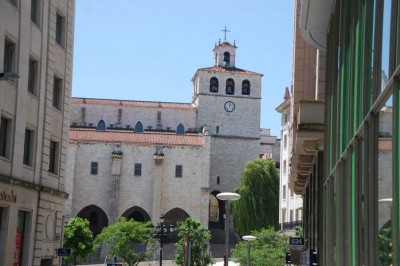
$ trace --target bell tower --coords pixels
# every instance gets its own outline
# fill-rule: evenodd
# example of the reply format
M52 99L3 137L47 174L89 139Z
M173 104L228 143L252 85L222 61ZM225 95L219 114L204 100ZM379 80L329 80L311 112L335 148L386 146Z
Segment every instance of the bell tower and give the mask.
M225 41L216 43L213 49L214 63L211 67L199 68L193 76L193 104L197 107L196 122L196 128L206 128L211 136L210 165L210 178L209 183L211 192L233 191L240 183L240 176L248 161L259 158L261 98L261 82L262 74L236 67L236 44L228 42L225 35Z
M224 67L233 68L235 67L236 47L235 42L232 46L228 41L221 42L220 41L218 45L216 44L213 50L214 52L214 66Z

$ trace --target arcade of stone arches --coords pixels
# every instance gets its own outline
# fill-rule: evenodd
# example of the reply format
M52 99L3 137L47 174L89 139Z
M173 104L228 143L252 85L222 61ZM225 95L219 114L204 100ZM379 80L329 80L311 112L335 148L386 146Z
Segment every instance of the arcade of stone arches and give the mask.
M99 207L95 205L88 205L80 210L76 216L82 218L87 219L90 223L90 228L94 236L98 235L102 230L105 227L109 225L109 219L106 213ZM225 207L224 202L217 199L216 195L221 192L217 191L213 191L210 195L209 206L209 228L224 228L223 218L225 211ZM132 219L136 221L143 222L151 221L151 218L147 211L140 207L135 206L126 210L121 216L127 219ZM176 226L177 222L183 221L191 216L187 212L180 208L173 208L164 214L164 219L166 223Z

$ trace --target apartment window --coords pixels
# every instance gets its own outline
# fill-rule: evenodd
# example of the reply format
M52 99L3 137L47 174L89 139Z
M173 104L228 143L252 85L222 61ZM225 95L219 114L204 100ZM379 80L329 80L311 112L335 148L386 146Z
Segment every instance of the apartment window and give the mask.
M285 114L284 118L284 122L287 123L288 121L288 114Z
M286 210L284 207L282 210L282 223L285 223L286 221Z
M0 156L9 158L9 146L11 142L11 120L7 119L8 118L1 117L0 128Z
M6 72L15 72L15 44L10 41L6 39L5 41L4 52L4 60L3 71Z
M301 213L301 209L296 209L296 214L295 212L296 218L295 216L296 220L297 221L301 221L302 220Z
M282 171L283 169L283 174L286 174L287 170L287 162L285 159L283 162L283 167Z
M58 166L59 150L59 143L54 141L50 141L50 145L49 164L49 172L56 174L57 174L58 170Z
M38 61L35 60L30 58L29 61L29 67L28 86L28 92L29 92L34 95L37 95L38 81Z
M142 165L139 163L135 163L134 170L134 176L141 176Z
M285 134L284 137L284 142L283 140L284 148L287 148L287 134Z
M182 177L182 165L176 165L175 173L175 177Z
M290 210L290 214L288 215L290 215L289 219L291 219L288 221L292 222L294 221L293 218L293 210Z
M293 198L294 197L294 193L290 188L290 197Z
M283 185L282 192L282 197L285 201L286 197L286 185Z
M53 86L53 106L60 110L61 110L62 106L62 83L63 85L62 79L60 79L56 77L54 77Z
M64 42L65 28L64 30L65 24L65 18L58 13L56 13L56 41L60 46L64 47Z
M35 23L35 24L39 26L40 24L40 1L42 0L31 0L31 21Z
M24 148L23 163L26 165L30 165L31 167L33 163L34 145L34 133L32 130L26 129L25 132Z
M91 167L90 174L93 175L97 175L98 173L98 162L91 162Z

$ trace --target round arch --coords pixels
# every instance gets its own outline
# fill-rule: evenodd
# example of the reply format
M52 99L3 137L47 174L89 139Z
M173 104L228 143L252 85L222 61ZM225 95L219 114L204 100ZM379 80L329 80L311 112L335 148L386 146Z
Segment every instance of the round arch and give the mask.
M90 222L90 228L94 236L96 236L101 232L104 227L108 226L108 219L106 213L99 207L95 205L90 205L85 207L80 211L78 213L76 216L81 218L86 219Z
M224 228L224 217L223 219L225 212L225 202L218 199L217 199L216 195L220 193L221 192L216 190L210 193L209 204L209 228Z
M168 211L168 212L164 214L164 219L167 224L172 224L170 225L176 226L177 222L183 221L190 217L190 216L187 212L180 208L175 208Z
M139 222L146 222L151 220L150 216L143 208L136 206L130 208L123 213L121 217L125 217L128 220L132 219Z

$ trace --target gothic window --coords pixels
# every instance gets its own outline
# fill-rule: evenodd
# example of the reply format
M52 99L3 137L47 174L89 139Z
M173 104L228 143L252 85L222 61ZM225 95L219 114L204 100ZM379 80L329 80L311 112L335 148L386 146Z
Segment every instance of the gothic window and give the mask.
M179 124L177 128L177 134L182 135L183 135L185 130L183 125L181 124Z
M242 83L242 94L245 95L250 95L250 82L248 80L244 80Z
M140 121L136 123L135 128L135 132L143 132L143 125Z
M229 78L226 82L226 94L233 95L234 93L234 80L230 78L230 80Z
M225 52L224 54L224 58L223 62L225 66L228 65L230 65L230 54L229 52Z
M100 120L97 125L97 126L96 130L103 131L107 130L106 129L106 126L104 120Z
M218 79L216 77L212 77L210 80L210 92L214 92L214 93L218 92Z

